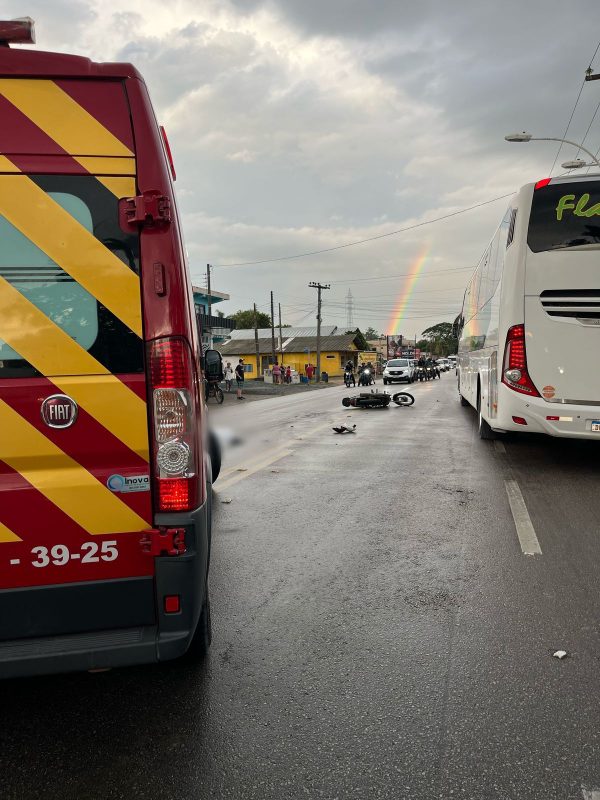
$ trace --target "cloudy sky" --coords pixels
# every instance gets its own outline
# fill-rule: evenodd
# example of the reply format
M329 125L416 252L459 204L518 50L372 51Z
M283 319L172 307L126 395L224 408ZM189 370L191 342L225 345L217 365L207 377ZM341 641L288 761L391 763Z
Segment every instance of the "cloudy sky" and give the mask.
M178 172L177 188L194 282L202 284L207 261L215 265L213 287L232 294L225 313L256 304L267 312L271 288L283 308L284 322L314 324L316 294L309 281L332 283L324 298L323 322L346 328L345 297L352 290L355 325L410 336L441 320L452 320L459 310L465 283L505 211L505 199L447 220L332 252L259 264L236 265L321 250L390 233L515 191L521 184L549 175L557 151L553 143L506 144L503 135L523 129L539 136L562 136L585 72L600 38L600 7L597 0L505 0L501 3L479 0L277 0L128 0L127 4L104 0L0 0L1 18L31 15L36 19L37 47L87 55L97 60L132 61L146 77L159 119L167 128ZM600 82L586 82L569 131L570 137L581 141L600 101ZM600 112L588 132L585 144L594 150L600 146ZM566 147L555 168L576 153ZM422 263L417 280L409 276Z

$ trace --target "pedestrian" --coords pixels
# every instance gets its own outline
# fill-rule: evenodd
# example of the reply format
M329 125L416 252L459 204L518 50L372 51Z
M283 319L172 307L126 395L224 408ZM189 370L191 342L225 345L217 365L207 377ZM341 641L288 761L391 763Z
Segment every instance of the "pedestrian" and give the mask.
M280 367L276 359L275 362L272 368L273 380L274 384L279 384L280 382L280 378L281 372Z
M286 369L286 383L291 384L291 367L288 365Z
M309 363L306 368L306 375L309 382L311 381L314 373L314 369L313 364Z
M237 400L244 400L242 392L244 384L244 363L243 358L240 358L238 364L236 365L235 372L237 387Z
M227 362L224 377L226 389L227 392L230 392L232 387L232 383L234 375L233 369L230 362Z

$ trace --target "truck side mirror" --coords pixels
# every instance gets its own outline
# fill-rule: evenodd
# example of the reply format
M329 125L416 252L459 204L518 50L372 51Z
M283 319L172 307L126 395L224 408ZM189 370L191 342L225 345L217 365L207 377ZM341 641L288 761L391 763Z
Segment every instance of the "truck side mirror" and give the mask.
M223 379L222 357L219 351L212 349L207 349L204 354L204 370L206 377L209 381L219 381Z

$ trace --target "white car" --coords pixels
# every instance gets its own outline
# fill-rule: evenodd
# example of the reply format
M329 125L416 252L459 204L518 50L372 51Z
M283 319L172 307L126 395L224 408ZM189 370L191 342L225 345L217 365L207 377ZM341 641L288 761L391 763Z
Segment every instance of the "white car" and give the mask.
M408 383L412 383L414 379L414 367L411 360L403 358L397 358L388 360L383 372L383 382L385 386L390 383L406 381Z

